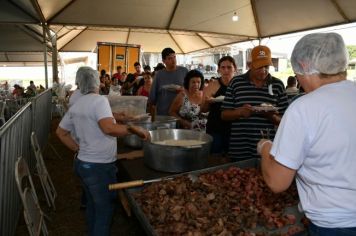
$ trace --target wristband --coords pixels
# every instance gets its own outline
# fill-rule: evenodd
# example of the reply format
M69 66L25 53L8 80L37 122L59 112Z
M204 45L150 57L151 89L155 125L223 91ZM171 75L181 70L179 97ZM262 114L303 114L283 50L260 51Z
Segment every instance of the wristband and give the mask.
M261 153L263 146L267 143L273 144L271 140L266 140L260 143L260 141L257 146L257 152L260 156L261 154Z

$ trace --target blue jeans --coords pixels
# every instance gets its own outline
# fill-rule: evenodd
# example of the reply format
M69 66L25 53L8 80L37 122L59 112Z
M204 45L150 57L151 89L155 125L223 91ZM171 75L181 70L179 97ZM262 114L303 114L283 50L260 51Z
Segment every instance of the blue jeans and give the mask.
M91 163L82 161L76 158L74 164L75 172L80 178L87 199L86 218L88 229L88 236L109 236L110 234L111 223L114 212L117 199L117 191L109 191L108 185L117 182L117 176L116 178L117 168L115 163Z
M328 228L320 227L310 222L308 229L309 236L356 236L356 227L348 228Z

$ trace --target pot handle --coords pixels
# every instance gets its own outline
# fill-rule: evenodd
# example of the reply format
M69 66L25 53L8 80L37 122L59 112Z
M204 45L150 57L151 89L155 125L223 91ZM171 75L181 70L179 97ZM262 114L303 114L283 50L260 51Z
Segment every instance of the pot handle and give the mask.
M120 183L112 184L109 185L109 190L114 190L128 188L132 187L141 186L145 183L144 182L143 180L136 180L134 181L124 182Z

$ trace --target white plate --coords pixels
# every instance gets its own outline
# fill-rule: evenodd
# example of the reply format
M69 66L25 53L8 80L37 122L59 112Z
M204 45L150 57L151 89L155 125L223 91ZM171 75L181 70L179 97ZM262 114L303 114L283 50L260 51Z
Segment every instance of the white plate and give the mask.
M226 96L219 96L215 98L211 98L211 101L216 102L223 102L225 97Z
M259 112L265 112L278 111L278 108L273 106L253 106L253 110Z
M170 84L168 85L163 85L162 88L166 90L173 91L175 91L181 87L181 86L174 84Z

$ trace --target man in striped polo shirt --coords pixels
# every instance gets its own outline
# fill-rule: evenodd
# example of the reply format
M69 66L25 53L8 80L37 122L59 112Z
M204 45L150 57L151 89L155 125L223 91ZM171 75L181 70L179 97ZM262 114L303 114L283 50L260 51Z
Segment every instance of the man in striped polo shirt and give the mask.
M259 157L256 150L256 144L262 138L262 134L267 135L273 140L275 133L275 128L279 123L282 116L288 105L288 100L283 82L269 74L269 66L273 65L272 62L270 49L265 46L257 46L251 50L251 57L250 70L246 73L233 78L228 87L226 92L224 101L222 105L222 120L232 121L231 126L229 153L228 156L239 160ZM255 106L261 106L261 104L270 104L278 108L278 111L261 111L256 109Z

